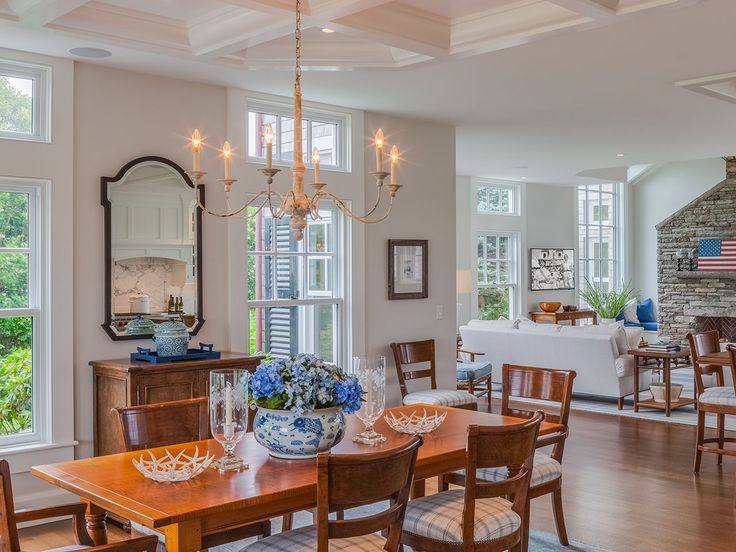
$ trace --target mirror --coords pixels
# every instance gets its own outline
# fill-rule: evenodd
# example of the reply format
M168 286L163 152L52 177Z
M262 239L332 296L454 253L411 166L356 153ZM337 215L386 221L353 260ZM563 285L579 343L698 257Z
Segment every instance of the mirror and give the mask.
M196 205L194 184L182 168L170 160L159 157L142 157L127 163L115 177L101 177L102 204L105 212L105 301L106 317L102 326L113 340L148 338L153 335L155 325L173 319L182 320L192 334L196 334L204 322L202 315L202 211ZM200 201L204 206L204 189L200 187Z

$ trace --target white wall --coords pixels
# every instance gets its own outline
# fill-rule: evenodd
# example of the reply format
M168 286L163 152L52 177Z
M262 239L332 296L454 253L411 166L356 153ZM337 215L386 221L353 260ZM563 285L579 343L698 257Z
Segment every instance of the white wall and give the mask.
M365 230L365 305L366 354L387 356L387 404L400 404L400 395L390 343L434 338L436 342L436 355L439 387L455 388L455 302L455 127L374 113L365 113L365 134L370 137L381 127L389 144L398 144L403 156L398 178L403 187L399 192L391 216L381 224L367 226ZM424 299L389 301L387 291L388 239L427 239L429 243L429 297ZM366 170L371 170L375 163L375 155L369 139L355 145L364 146ZM372 204L375 196L375 180L366 175L365 204ZM437 319L437 306L443 309L443 319Z
M640 290L640 299L651 298L657 301L657 266L656 225L720 182L725 178L725 162L720 158L708 159L662 164L644 174L630 186L629 205L631 214L630 221L631 229L627 243L630 253L631 264L628 273L634 288Z

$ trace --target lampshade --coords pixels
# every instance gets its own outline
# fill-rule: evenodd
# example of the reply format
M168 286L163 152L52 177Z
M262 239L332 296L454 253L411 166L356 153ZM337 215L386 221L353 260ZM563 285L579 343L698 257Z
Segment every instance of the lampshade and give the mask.
M473 291L472 280L472 274L470 269L460 269L456 271L456 278L457 294L468 294Z

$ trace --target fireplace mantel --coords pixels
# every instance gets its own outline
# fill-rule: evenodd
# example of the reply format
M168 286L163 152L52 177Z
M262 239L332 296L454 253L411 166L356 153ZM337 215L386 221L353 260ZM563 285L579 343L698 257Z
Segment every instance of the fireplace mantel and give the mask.
M676 273L677 278L686 279L727 279L732 280L736 279L736 271L720 272L711 272L683 271Z

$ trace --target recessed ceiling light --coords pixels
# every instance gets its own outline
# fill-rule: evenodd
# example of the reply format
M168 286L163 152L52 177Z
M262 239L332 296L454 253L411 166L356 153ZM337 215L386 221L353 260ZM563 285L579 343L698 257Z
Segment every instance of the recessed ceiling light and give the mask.
M624 157L625 154L623 153L617 153L616 156L619 157Z
M69 50L69 53L74 56L88 58L106 58L111 56L113 54L109 51L104 49L92 47L77 47Z
M330 34L335 32L335 30L330 28L321 28L322 32L325 33Z

